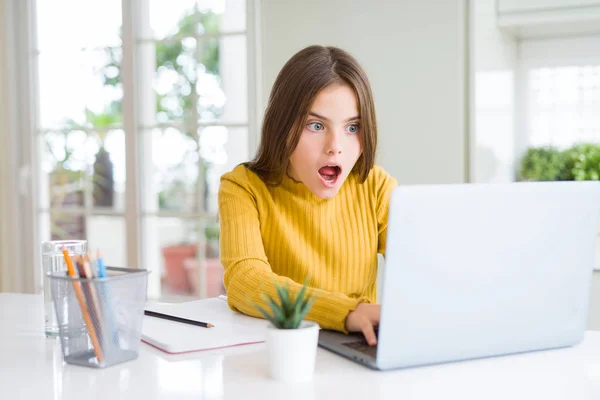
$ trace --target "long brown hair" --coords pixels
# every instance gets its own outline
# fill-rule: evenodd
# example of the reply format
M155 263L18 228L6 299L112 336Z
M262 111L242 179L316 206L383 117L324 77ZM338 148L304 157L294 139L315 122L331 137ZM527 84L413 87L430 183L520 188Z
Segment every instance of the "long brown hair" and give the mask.
M256 173L268 184L279 185L289 166L290 157L297 145L310 109L318 93L325 88L333 84L345 84L352 89L357 97L361 121L360 137L362 148L362 152L353 170L358 174L360 182L364 182L374 164L377 142L377 126L372 91L366 74L355 58L347 52L336 47L310 46L296 53L284 66L278 75L273 86L263 120L260 146L255 159L245 165Z

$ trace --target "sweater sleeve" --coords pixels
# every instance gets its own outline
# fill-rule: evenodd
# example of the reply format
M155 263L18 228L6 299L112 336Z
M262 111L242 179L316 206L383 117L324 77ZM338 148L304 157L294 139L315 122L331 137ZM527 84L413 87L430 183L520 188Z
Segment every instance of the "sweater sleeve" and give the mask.
M277 294L274 283L289 285L291 295L295 297L303 286L287 277L278 275L273 272L265 253L260 227L259 214L255 197L248 189L233 180L224 177L221 181L218 198L221 230L220 237L221 262L224 268L224 284L227 291L228 304L231 309L256 317L262 317L253 304L258 304L268 311L268 307L260 294L276 297ZM306 318L316 322L324 329L331 329L347 333L344 322L349 312L355 309L359 302L369 302L367 298L352 298L343 293L336 293L310 287L308 293L317 297Z
M378 236L378 253L385 255L387 236L387 230L389 210L389 206L391 194L397 185L397 181L390 175L386 172L380 169L377 178L376 186L377 194L377 214Z

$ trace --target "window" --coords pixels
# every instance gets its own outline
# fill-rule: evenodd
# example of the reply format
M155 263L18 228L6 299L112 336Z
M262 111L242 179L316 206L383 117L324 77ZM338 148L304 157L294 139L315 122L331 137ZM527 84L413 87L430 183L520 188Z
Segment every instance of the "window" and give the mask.
M560 148L567 148L579 142L600 142L600 53L596 50L600 49L600 37L526 41L520 45L521 67L522 75L523 115L520 132L523 136L524 146L538 146L551 145Z
M111 0L81 2L76 0L36 0L36 47L32 60L39 85L37 104L39 112L36 135L38 163L37 179L41 190L37 217L40 239L86 238L92 251L100 249L107 265L149 268L149 297L184 296L213 296L222 292L222 269L218 260L217 195L220 175L249 158L248 54L245 0L141 0L130 2Z

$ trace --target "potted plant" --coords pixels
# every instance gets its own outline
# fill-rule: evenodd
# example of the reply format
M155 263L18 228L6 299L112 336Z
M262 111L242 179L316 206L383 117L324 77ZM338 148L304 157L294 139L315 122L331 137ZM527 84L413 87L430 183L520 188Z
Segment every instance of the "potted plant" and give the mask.
M289 383L307 381L311 380L314 373L319 330L319 325L315 322L303 320L313 304L316 297L307 294L307 282L305 282L301 290L295 298L291 295L287 284L281 285L274 283L278 294L275 298L263 294L262 296L269 308L269 312L257 304L254 305L258 310L270 323L267 328L266 341L269 375L274 379Z
M565 157L563 152L556 148L551 146L545 146L543 147L536 147L528 148L526 152L521 159L520 166L518 173L518 180L523 181L551 181L562 180L566 178L565 161Z
M166 246L161 249L165 264L165 274L164 276L165 282L170 289L176 293L191 294L193 289L184 263L188 259L195 259L197 252L197 244L183 242Z

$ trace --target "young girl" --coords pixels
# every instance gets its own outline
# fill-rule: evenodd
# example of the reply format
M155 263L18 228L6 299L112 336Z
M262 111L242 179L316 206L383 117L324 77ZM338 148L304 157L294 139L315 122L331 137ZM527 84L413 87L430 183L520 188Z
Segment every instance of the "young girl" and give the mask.
M224 279L229 305L234 310L261 317L252 302L265 305L260 293L276 296L274 281L288 284L293 294L297 294L306 278L316 301L306 318L317 322L323 328L345 332L362 331L369 344L376 344L374 329L379 323L380 307L376 302L377 253L385 252L388 205L391 192L397 184L393 178L374 164L377 140L377 129L372 93L366 74L356 60L345 51L332 47L311 46L300 51L287 62L275 81L263 121L261 143L255 159L222 176L219 194L219 206L221 230L221 261L225 270Z

